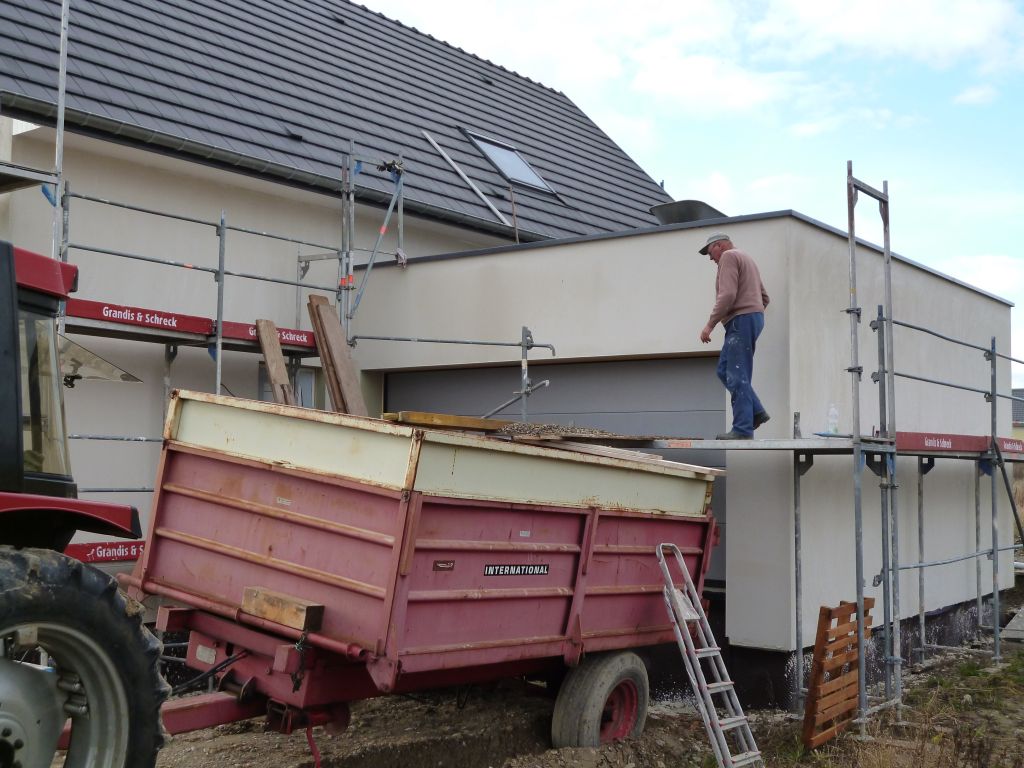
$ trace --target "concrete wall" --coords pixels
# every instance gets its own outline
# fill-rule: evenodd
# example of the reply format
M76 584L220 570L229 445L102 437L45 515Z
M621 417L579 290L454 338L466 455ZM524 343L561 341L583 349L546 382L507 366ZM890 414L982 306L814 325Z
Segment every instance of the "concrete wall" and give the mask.
M696 253L712 228L693 227L476 254L375 269L354 327L361 334L518 341L523 324L531 328L536 341L555 344L561 363L684 358L717 352L723 336L718 328L709 347L697 340L713 300L715 266ZM846 238L793 215L732 220L725 230L757 259L772 299L758 350L754 383L773 419L758 432L758 438L791 437L793 412L800 412L805 435L824 428L830 403L840 411L840 430L850 430L853 408L850 366ZM333 244L339 237L339 207L334 200L72 136L67 149L67 176L74 190L215 221L226 208L229 223ZM733 644L782 650L795 648L792 454L737 451L728 456L729 518L727 634ZM854 598L851 458L819 458L803 480L804 591L803 639L810 643L818 604ZM139 386L84 382L67 394L71 431L157 435L163 394L163 348L157 345L78 339L147 382ZM984 345L992 335L1009 351L1009 306L905 262L893 266L897 317ZM74 253L83 270L80 297L213 316L215 287L209 276L92 254ZM218 249L211 228L173 224L76 200L71 223L71 240L212 266ZM974 469L966 462L943 461L925 478L926 555L930 560L974 549ZM517 363L519 348L365 341L356 346L354 357L378 391L387 371ZM987 404L976 395L900 379L895 393L900 430L982 434L989 428ZM987 388L989 371L979 355L900 328L895 337L899 371ZM82 485L145 485L152 479L155 448L77 442L72 456ZM860 361L866 371L860 398L863 432L877 422L877 391L867 375L877 364L877 346L868 324L882 298L881 259L873 248L859 249ZM260 316L295 326L295 292L281 286L228 282L226 319L250 321ZM228 268L293 277L296 247L232 233L228 245ZM12 196L10 234L19 245L48 251L51 209L36 189ZM491 245L494 239L408 218L406 250L413 256ZM925 607L939 608L974 596L973 562L928 571ZM901 560L917 557L915 460L899 461ZM881 567L877 482L864 474L863 508L867 581ZM185 349L171 373L170 385L211 389L214 365L203 350ZM256 395L256 356L234 354L225 359L224 382L238 396ZM48 167L51 150L44 131L14 139L14 162ZM360 212L357 243L372 245L382 212ZM903 616L917 612L915 574L901 579ZM310 272L310 282L333 281L333 268L323 263ZM998 502L1002 534L1010 540L1009 504ZM1010 433L1010 407L999 405L1000 433ZM1011 581L1010 554L999 559L1006 587ZM998 372L1001 392L1010 389L1009 370ZM712 395L728 416L726 393L718 389ZM988 482L981 489L983 513L990 507ZM147 506L145 494L123 500ZM983 581L990 587L989 565L983 561ZM991 526L982 524L984 547ZM298 325L309 327L300 308Z
M634 356L683 356L707 351L696 338L712 302L715 267L696 253L710 228L652 232L587 242L563 243L414 264L404 271L385 269L376 274L373 290L394 300L373 302L358 321L397 335L515 340L522 324L530 326L537 341L554 343L562 360L595 360ZM824 430L831 403L840 411L840 432L852 429L850 341L847 238L789 215L728 223L734 242L755 255L772 299L758 349L754 383L773 419L758 432L758 438L790 438L794 412L800 412L804 435ZM727 632L733 644L782 650L794 649L793 457L789 452L731 452L728 457L729 517ZM811 642L818 605L855 598L852 458L820 456L803 480L804 588L803 641ZM898 318L983 345L994 334L1008 351L1009 305L905 262L893 264L894 298ZM945 460L926 479L927 526L925 555L929 560L973 550L973 468L969 463ZM983 434L989 426L988 406L980 395L900 379L895 390L899 430ZM898 370L981 388L987 387L988 367L979 352L952 349L937 339L898 328L895 338ZM378 370L514 361L519 350L365 342L358 349L362 365ZM877 341L868 324L883 295L881 256L872 247L858 247L859 302L865 313L860 328L859 362L866 369L860 395L862 432L869 433L878 423L877 390L868 376L877 365ZM974 563L929 570L926 576L926 607L930 610L974 597ZM866 580L880 569L881 548L878 482L868 471L862 480ZM915 461L901 458L897 470L905 479L898 494L903 562L917 557ZM917 576L907 572L902 579L901 614L916 614ZM1005 536L1010 530L1008 505L999 497L1000 522ZM999 406L1000 434L1009 434L1009 408ZM1008 554L1001 558L1004 586L1011 585ZM1009 371L1000 369L1000 391L1009 390ZM982 489L983 510L989 510L988 489ZM722 344L719 328L710 347Z

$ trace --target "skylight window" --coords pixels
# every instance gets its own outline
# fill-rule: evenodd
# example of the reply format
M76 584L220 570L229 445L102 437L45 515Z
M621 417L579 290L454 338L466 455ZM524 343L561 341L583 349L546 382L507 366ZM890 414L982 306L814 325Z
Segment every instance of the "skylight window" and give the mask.
M520 154L514 146L477 135L469 134L471 139L506 179L512 182L552 192L551 188Z

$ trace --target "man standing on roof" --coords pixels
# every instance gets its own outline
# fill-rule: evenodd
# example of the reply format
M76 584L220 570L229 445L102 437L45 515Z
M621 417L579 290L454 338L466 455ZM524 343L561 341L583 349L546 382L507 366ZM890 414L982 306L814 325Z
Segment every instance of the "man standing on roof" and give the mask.
M764 326L764 311L769 302L757 265L747 253L734 247L728 235L717 233L710 236L699 253L710 257L717 265L716 300L708 321L700 334L700 341L709 344L712 331L719 322L723 324L725 336L716 373L730 394L733 413L733 425L731 431L718 435L717 439L750 440L754 430L770 419L751 384L756 341Z

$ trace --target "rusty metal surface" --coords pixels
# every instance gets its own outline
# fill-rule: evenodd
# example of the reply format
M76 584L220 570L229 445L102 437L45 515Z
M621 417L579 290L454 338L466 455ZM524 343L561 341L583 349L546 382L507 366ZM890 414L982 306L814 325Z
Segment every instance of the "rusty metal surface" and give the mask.
M360 482L330 472L171 440L164 446L149 547L131 582L222 618L202 628L215 637L232 624L245 631L231 642L257 642L253 632L364 661L347 669L354 682L347 689L344 674L334 678L338 700L349 700L367 684L383 691L395 689L402 674L451 672L450 681L465 679L474 669L558 658L574 664L582 652L642 645L672 640L661 596L661 578L654 552L659 543L669 540L681 547L695 583L702 584L715 529L707 507L708 480L652 464L640 474L693 483L693 512L684 516L631 508L545 504L534 500L504 501L432 494L419 491L424 456L431 445L462 453L477 450L485 438L436 434L363 418L231 400L231 407L270 416L266 443L272 442L278 415L324 424L364 428L403 439L396 488ZM246 587L268 589L325 606L322 629L306 636L240 610ZM630 473L629 461L598 456L565 459L568 452L504 443L497 455L555 459L559 466L583 466ZM261 671L256 659L246 659L238 668L256 676L264 688L285 689ZM218 407L230 398L194 397ZM317 686L314 701L327 701L331 693ZM528 493L534 477L518 478ZM168 419L169 434L174 435L175 412Z

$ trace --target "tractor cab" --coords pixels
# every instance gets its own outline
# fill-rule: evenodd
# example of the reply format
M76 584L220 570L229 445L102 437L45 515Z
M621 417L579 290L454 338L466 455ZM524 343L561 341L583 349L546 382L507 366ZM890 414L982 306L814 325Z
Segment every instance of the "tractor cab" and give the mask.
M131 507L76 499L78 490L71 473L64 407L59 339L56 324L61 304L77 286L77 267L0 242L0 382L4 382L0 394L0 543L63 549L78 529L135 538L141 534L137 512Z

